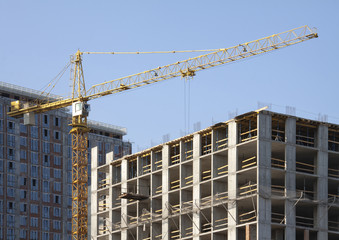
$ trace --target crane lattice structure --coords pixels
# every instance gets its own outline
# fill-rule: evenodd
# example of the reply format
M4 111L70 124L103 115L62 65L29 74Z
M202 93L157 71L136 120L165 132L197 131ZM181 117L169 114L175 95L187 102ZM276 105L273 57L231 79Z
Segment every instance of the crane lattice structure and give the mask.
M87 102L100 97L125 91L177 77L189 77L194 76L196 72L224 64L251 57L296 44L318 37L317 32L307 26L304 26L284 32L228 48L216 49L210 53L146 71L136 74L95 85L90 88L86 91L82 65L82 54L117 54L113 52L83 52L77 51L74 58L73 85L72 97L67 99L58 100L51 102L27 102L13 101L11 104L11 110L8 115L16 118L25 117L28 121L32 118L32 114L45 112L62 108L67 107L72 105L72 129L70 133L72 134L72 240L83 240L87 239L88 231L88 205L87 201L88 193L88 174L87 170L88 160L87 138L89 130L87 126L87 119L89 110ZM153 52L156 53L165 53L163 52Z

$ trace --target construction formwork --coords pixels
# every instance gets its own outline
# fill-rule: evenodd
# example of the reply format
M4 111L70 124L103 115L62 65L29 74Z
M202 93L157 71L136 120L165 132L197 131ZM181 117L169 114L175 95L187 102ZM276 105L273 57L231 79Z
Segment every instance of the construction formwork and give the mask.
M168 240L177 239L213 239L217 240L232 239L272 239L276 240L289 239L339 239L339 126L266 111L258 111L244 114L224 123L220 123L195 133L117 160L107 156L107 162L99 166L97 159L97 149L92 149L92 205L91 214L92 222L91 229L92 237L99 240L112 239Z

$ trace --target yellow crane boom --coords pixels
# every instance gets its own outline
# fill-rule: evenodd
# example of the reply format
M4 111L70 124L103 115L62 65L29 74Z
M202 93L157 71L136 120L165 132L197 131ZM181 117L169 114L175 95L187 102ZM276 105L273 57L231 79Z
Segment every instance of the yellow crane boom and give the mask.
M213 67L258 55L299 43L318 37L316 31L311 29L307 26L301 27L253 41L244 43L233 47L218 49L210 53L139 73L99 84L93 86L86 91L82 67L82 61L81 56L84 54L96 54L95 52L82 52L78 51L75 56L75 64L73 86L73 93L71 98L59 100L53 102L37 103L22 103L15 101L11 103L11 111L7 114L13 117L21 117L26 114L35 113L41 113L73 105L72 128L71 132L72 136L72 238L75 240L83 240L87 239L87 178L88 178L87 167L88 162L87 155L87 132L88 134L87 121L88 112L85 108L87 101L107 95L113 94L155 83L176 77L194 76L196 72ZM107 54L117 54L112 52L107 52ZM103 51L97 54L106 54Z
M317 33L307 26L303 26L282 33L276 34L260 39L224 49L219 49L214 52L203 55L153 69L125 77L120 78L92 86L87 92L79 97L75 97L38 105L30 106L25 108L19 107L18 104L12 104L17 106L12 109L8 114L13 117L22 117L23 114L31 112L40 113L69 106L74 102L81 101L85 102L103 96L116 93L162 81L172 78L177 77L195 74L195 72L210 68L216 66L255 56L302 42L318 37ZM78 55L96 53L94 52L77 52ZM106 52L100 52L101 55Z

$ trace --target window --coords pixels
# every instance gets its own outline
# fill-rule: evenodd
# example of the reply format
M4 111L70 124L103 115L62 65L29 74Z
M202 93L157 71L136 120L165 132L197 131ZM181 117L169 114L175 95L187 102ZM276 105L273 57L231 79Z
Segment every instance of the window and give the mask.
M38 180L34 178L32 178L31 181L31 189L34 190L38 190Z
M39 206L36 204L31 204L30 207L30 212L33 214L38 214L39 210Z
M49 231L50 227L50 221L46 219L43 219L42 223L42 227L44 231ZM48 238L47 240L49 240Z
M14 227L15 218L14 215L9 215L8 213L7 218L7 226L10 227Z
M37 139L31 139L31 150L34 151L38 151L38 145L39 143Z
M56 140L60 140L60 131L54 131L54 137Z
M43 142L43 152L46 153L50 153L50 144L47 142Z
M16 186L16 176L12 174L8 174L7 177L7 186L12 186L12 187Z
M54 169L54 178L56 178L60 179L61 177L61 169Z
M15 240L14 231L14 229L12 228L7 228L7 240ZM14 223L13 226L10 227L14 227ZM7 225L9 225L8 222Z
M53 220L53 229L58 230L62 229L61 228L61 222L57 220Z
M49 183L48 181L43 181L43 192L48 192L46 193L50 192Z
M7 124L8 130L9 133L14 133L15 127L15 122L9 121L8 122L8 126Z
M23 173L27 173L27 164L25 163L20 163L20 172Z
M47 129L43 129L43 139L45 140L49 140L49 130Z
M59 192L61 191L61 182L54 182L54 191Z
M0 173L0 185L4 185L3 182L3 175L4 174Z
M0 171L3 171L4 169L4 164L3 160L0 160Z
M25 190L20 190L20 199L27 199L27 191Z
M61 238L59 233L54 233L53 236L53 240L60 240Z
M14 159L15 157L15 150L11 148L8 148L8 159L11 160L16 160Z
M11 147L15 147L15 135L8 134L7 137L7 145Z
M27 126L23 124L20 124L20 132L23 133L27 133Z
M59 144L55 143L54 146L54 152L59 153L61 152L61 144Z
M43 165L49 167L50 165L50 156L48 155L43 155Z
M0 158L4 158L4 147L2 146L0 146Z
M31 217L30 222L31 227L38 227L38 218L34 217Z
M107 153L111 151L111 144L109 143L105 143L105 153Z
M50 240L49 235L49 233L47 232L43 232L42 235L42 240ZM49 231L49 227L48 226L48 230L44 230L47 231Z
M67 231L72 231L72 223L71 222L67 222Z
M49 218L50 214L49 216L49 212L50 208L47 206L43 206L43 208L42 217L47 218Z
M38 127L36 126L31 126L31 137L34 138L38 138Z
M54 121L54 125L57 126L59 126L60 122L60 121L59 117L55 117Z
M38 164L39 162L38 155L39 154L35 152L31 152L31 163L34 164Z
M23 212L27 212L27 204L25 203L20 203L20 211Z
M54 156L54 165L59 166L61 165L61 156Z
M38 177L39 167L34 165L32 165L31 168L31 177Z
M61 199L60 195L54 195L54 203L59 204L61 204Z
M23 146L27 146L27 138L25 137L20 137L20 145Z
M43 198L43 202L50 202L50 194L48 193L44 193L42 194Z
M54 207L54 210L53 215L56 217L61 217L61 209L56 207Z
M39 199L39 193L36 191L31 191L31 200L36 201L40 200Z
M20 184L20 186L26 186L27 184L27 178L25 177L20 176L19 180Z
M46 167L43 167L43 173L42 171L43 177L43 179L50 179L50 168Z
M15 197L15 189L13 188L7 188L7 196L10 197Z
M20 225L22 226L26 226L27 224L27 217L25 216L20 216Z
M7 172L11 173L15 173L15 162L13 162L9 161L7 164Z
M30 234L30 240L38 240L38 231L31 231ZM32 223L31 221L31 225L32 227Z
M15 202L9 201L7 203L7 213L14 213L15 206Z
M48 125L48 121L49 123L48 119L49 121L48 115L44 115L43 118L43 125L46 125L44 126Z
M20 229L20 238L22 238L26 239L27 237L27 230L23 229Z
M26 160L27 158L27 151L22 149L20 151L20 159Z

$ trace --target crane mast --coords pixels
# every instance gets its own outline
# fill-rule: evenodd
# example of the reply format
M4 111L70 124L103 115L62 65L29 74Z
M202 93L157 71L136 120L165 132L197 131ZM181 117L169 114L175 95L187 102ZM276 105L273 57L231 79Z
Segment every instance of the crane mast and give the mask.
M72 120L71 124L72 128L70 132L72 136L72 239L85 240L87 239L88 218L88 188L87 184L88 180L88 136L89 129L87 125L88 110L83 107L88 103L82 99L86 94L84 78L82 65L81 52L78 50L75 57L74 64L74 79L73 84L72 99L78 99L78 101L73 103Z
M87 142L89 129L87 125L87 120L89 109L88 101L104 96L121 92L155 83L176 77L181 77L194 76L196 72L265 53L309 40L318 37L317 32L306 26L304 26L281 33L272 35L267 37L228 48L218 49L210 53L146 71L136 74L95 85L86 91L82 65L82 54L94 54L97 52L81 52L78 50L75 56L74 64L73 89L71 98L59 100L53 102L37 103L23 103L14 100L11 104L11 110L7 115L18 118L31 113L41 113L73 105L72 106L72 128L70 132L72 135L72 240L85 240L88 236L87 227L88 229L88 204L87 200L88 194L88 174L87 170L88 164L88 149Z

